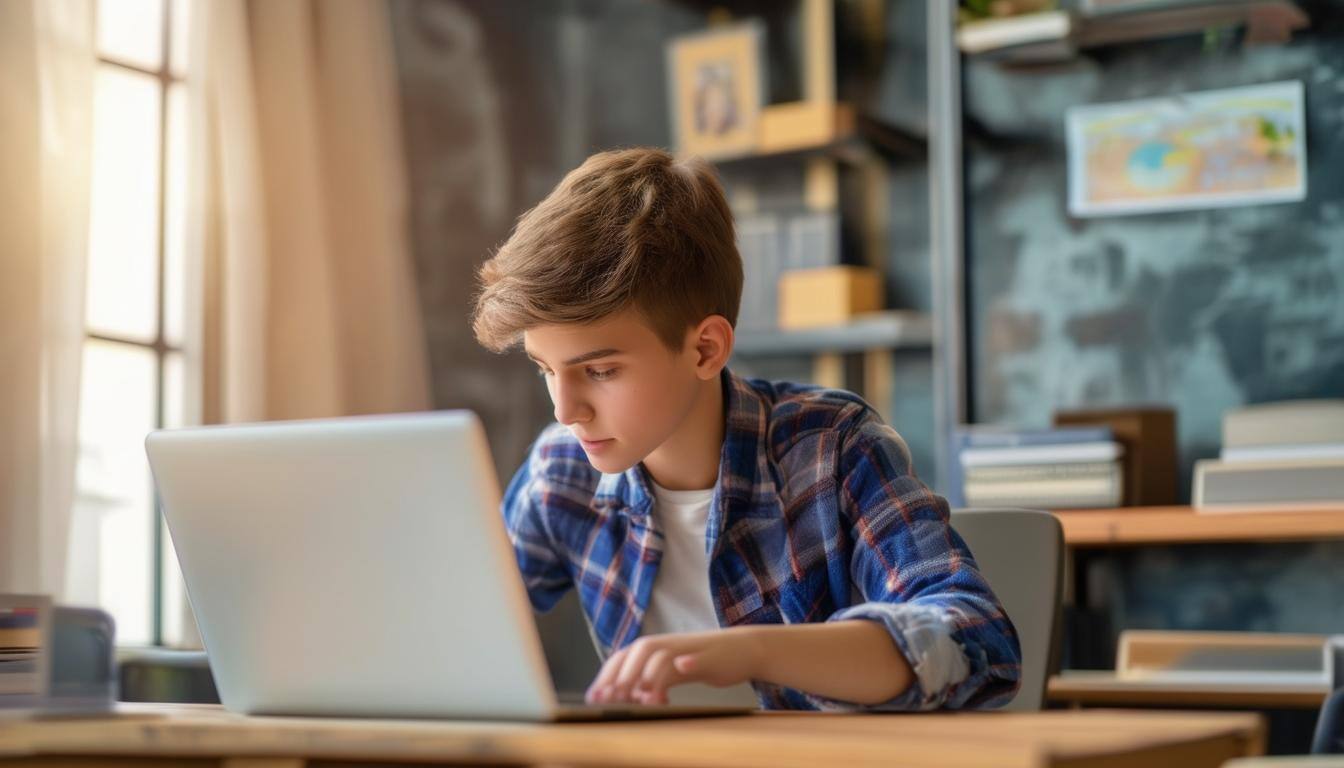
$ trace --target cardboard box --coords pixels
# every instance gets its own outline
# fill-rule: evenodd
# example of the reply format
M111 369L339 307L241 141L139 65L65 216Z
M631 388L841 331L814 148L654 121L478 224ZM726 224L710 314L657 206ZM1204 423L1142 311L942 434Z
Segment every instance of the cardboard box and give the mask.
M882 310L882 281L880 273L873 268L852 266L835 266L815 269L786 271L782 274L779 283L779 326L783 329L799 329L842 325L857 315Z

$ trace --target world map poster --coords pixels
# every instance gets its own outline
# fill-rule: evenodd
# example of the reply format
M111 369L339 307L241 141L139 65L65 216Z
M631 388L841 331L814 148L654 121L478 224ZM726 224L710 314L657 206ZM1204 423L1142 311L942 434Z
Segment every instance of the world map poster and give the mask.
M1300 201L1307 195L1303 87L1299 80L1192 93L1172 97L1073 107L1067 113L1069 188L1070 214L1081 217Z

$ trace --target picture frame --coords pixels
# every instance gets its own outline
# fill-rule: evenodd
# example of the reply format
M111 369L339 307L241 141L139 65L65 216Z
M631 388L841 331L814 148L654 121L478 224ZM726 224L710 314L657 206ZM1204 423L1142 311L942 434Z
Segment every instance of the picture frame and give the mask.
M759 21L745 21L706 32L676 37L667 46L668 89L676 149L680 154L700 156L711 160L751 153L758 147L760 118L766 94L765 71L762 60L764 29Z
M1069 212L1076 218L1302 201L1307 193L1304 93L1302 81L1287 81L1151 99L1071 107L1066 118L1069 184Z

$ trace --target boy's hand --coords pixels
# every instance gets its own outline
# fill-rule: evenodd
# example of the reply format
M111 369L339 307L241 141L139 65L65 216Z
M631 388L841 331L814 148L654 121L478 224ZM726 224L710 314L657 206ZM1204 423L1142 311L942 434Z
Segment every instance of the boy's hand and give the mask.
M748 681L758 676L763 650L758 636L748 626L707 632L644 636L609 657L586 692L585 698L588 703L616 703L667 704L667 689L673 686L691 682L700 682L721 688Z

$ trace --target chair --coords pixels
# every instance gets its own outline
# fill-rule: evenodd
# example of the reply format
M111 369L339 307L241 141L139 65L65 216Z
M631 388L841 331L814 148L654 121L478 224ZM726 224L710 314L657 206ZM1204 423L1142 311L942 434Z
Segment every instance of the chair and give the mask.
M1057 519L1048 512L1018 509L958 509L951 512L951 525L967 543L981 571L1011 619L1018 633L1022 654L1021 688L1015 698L1001 709L1016 711L1034 711L1044 707L1048 679L1058 671L1061 633L1061 601L1064 576L1064 546L1062 528Z
M1325 665L1331 676L1331 694L1322 705L1316 726L1311 746L1311 755L1344 755L1344 634L1330 637L1325 647Z

